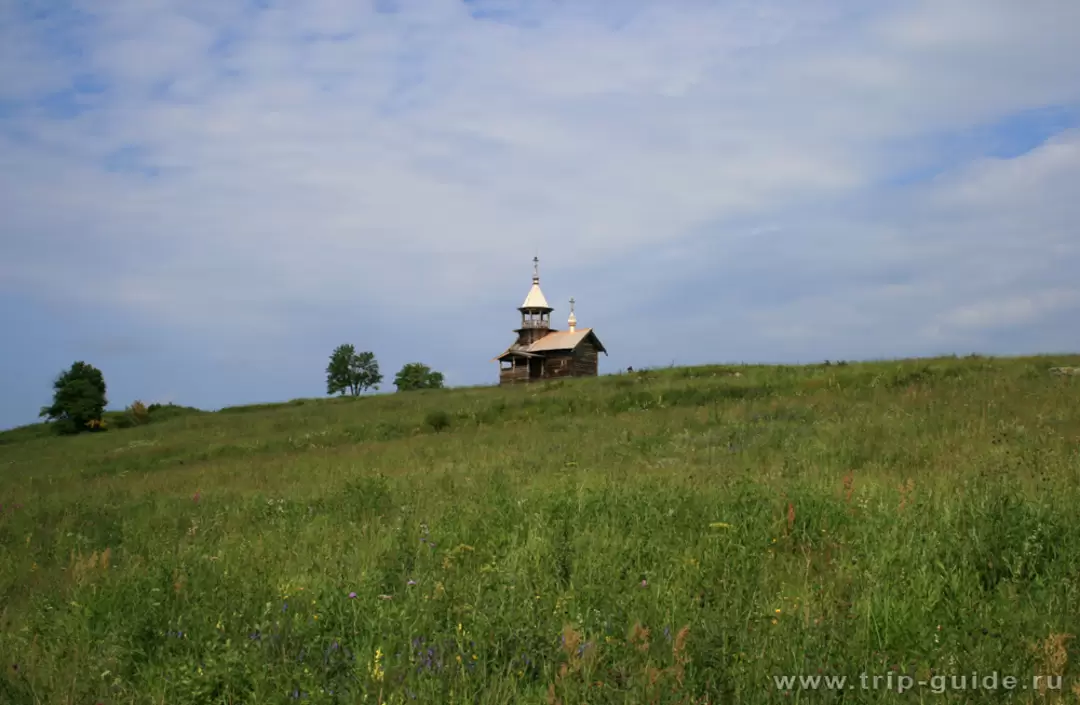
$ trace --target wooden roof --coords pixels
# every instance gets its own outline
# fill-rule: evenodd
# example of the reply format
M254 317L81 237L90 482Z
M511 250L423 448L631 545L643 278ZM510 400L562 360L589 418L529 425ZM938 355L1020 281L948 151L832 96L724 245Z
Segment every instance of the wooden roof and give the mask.
M548 352L574 350L584 341L591 338L598 350L607 354L606 350L591 328L587 328L574 331L553 331L530 345L522 347L512 346L493 360L500 360L515 356L528 357L539 357Z

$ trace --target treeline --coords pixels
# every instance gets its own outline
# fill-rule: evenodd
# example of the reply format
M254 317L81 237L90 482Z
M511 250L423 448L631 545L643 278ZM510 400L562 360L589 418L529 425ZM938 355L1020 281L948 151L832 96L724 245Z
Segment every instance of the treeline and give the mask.
M111 428L128 428L191 413L201 413L198 409L171 404L145 404L138 399L121 412L107 412L107 387L102 371L84 361L77 361L53 381L53 403L41 409L39 416L48 422L54 431L63 435L101 431ZM357 396L370 389L377 390L383 379L373 352L358 352L352 344L341 344L333 351L326 369L326 386L328 395L345 394ZM444 376L418 361L404 365L395 377L394 384L399 392L406 391L444 388Z

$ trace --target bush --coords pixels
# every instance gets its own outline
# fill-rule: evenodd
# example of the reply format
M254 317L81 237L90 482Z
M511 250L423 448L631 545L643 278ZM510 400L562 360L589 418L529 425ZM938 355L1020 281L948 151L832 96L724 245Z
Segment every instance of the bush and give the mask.
M167 404L152 404L147 407L150 421L155 422L177 417L195 414L201 414L208 413L196 408L169 403Z
M132 417L126 411L116 415L111 419L111 424L114 428L121 429L126 429L134 427L136 424Z
M132 425L143 425L150 422L150 413L146 405L139 400L135 400L125 411L125 415L130 419Z
M398 372L394 383L399 391L409 391L423 389L443 389L444 379L442 373L432 370L427 366L421 363L408 363Z
M425 419L425 424L435 432L439 432L448 428L452 422L448 413L442 410L437 410L428 413Z

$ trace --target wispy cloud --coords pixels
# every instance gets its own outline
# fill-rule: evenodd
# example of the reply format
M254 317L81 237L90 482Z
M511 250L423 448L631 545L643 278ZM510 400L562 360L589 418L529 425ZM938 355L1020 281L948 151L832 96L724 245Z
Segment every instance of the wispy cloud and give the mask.
M1061 340L1046 307L1076 311L1079 207L1069 185L1080 181L1080 62L1080 6L1070 0L854 3L846 0L739 2L464 2L447 0L260 2L152 0L70 1L43 10L8 3L0 21L0 295L85 303L96 316L125 318L128 336L182 337L190 348L235 358L252 346L274 345L283 368L317 394L324 352L301 342L374 337L388 366L439 353L418 348L430 332L447 341L438 360L460 382L489 380L489 355L502 349L536 249L542 255L549 298L559 303L572 293L613 352L612 363L905 354L998 343L1003 324L1032 351ZM662 326L688 335L643 342L641 332ZM5 364L35 367L33 351L21 346Z

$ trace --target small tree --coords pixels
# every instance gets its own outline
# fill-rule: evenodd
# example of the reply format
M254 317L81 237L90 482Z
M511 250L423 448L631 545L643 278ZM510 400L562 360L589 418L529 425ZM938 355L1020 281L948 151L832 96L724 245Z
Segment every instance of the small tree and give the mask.
M74 362L70 369L60 374L53 384L54 396L52 405L41 409L40 416L55 423L56 430L63 434L73 434L88 430L102 428L102 418L107 401L106 396L106 386L103 375L100 370L82 361Z
M349 394L355 396L370 388L377 389L382 379L377 362L372 352L357 353L352 344L341 344L333 351L327 369L327 394Z
M443 377L442 373L434 371L422 363L407 363L397 374L394 382L399 392L420 389L434 389L443 387Z

